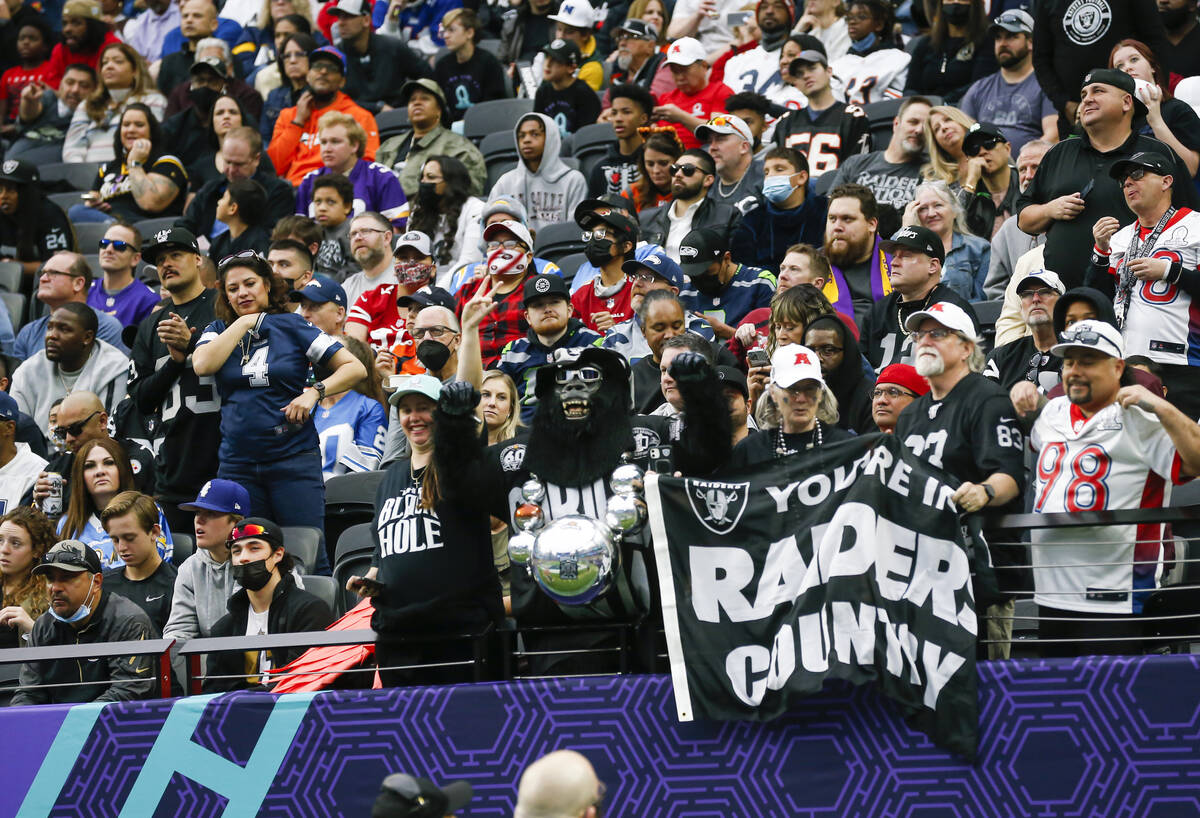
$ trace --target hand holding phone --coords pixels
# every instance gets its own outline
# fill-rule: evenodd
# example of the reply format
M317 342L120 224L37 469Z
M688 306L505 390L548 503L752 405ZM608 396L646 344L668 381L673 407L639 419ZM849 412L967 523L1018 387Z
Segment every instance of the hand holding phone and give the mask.
M383 583L371 578L352 576L347 583L347 589L352 591L358 593L360 597L369 598L375 597L382 594L385 587Z
M764 367L770 365L770 357L766 351L761 349L752 349L747 352L747 362L750 367Z

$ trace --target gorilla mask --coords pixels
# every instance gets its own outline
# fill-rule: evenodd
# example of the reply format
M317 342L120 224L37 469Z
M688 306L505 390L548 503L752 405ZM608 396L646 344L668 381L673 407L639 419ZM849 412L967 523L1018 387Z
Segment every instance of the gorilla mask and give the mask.
M603 380L603 373L597 366L583 365L574 367L558 367L555 373L554 395L562 409L563 416L568 423L585 422L592 416L594 399L599 391Z

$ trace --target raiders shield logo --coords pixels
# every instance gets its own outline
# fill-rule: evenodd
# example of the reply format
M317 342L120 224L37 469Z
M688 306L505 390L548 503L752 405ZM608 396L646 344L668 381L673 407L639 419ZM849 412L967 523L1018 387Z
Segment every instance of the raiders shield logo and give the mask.
M745 510L748 500L748 492L749 482L727 483L687 479L686 484L687 496L694 512L702 524L712 532L719 535L727 534L735 528Z
M660 445L661 441L659 435L654 430L643 427L634 427L633 433L635 456L644 456L647 451L652 447Z
M16 160L9 160L4 162L0 169L6 174L12 174L17 170L18 166Z
M508 472L514 472L520 470L523 464L525 453L525 446L522 444L515 444L507 447L501 451L500 458L500 464L503 471Z
M156 233L154 237L155 243L163 243L167 241L169 234L169 229L163 229Z

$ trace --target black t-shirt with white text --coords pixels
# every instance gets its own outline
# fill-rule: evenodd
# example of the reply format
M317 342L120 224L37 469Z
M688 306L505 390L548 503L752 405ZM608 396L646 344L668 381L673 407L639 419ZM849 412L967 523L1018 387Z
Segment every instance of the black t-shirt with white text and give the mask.
M582 80L576 79L571 85L560 91L556 89L547 81L541 82L536 93L534 103L534 111L550 117L564 134L574 133L584 126L595 123L601 111L600 101L595 92Z

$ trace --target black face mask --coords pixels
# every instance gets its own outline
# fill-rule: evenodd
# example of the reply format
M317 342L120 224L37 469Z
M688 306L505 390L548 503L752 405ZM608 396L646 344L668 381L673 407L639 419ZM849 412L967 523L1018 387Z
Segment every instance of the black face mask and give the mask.
M416 348L417 358L430 373L439 372L445 367L451 356L451 351L447 345L433 339L425 339Z
M956 3L948 3L943 5L942 10L943 16L947 23L954 25L965 25L968 21L970 10L969 5Z
M191 87L188 91L189 98L198 111L203 114L207 114L212 111L213 107L221 92L205 87Z
M437 183L423 182L419 182L417 197L418 203L424 207L436 207L440 199L440 195L436 191Z
M615 243L612 240L605 238L592 238L587 241L584 253L588 261L597 267L601 267L613 258L612 251Z
M259 591L271 580L272 571L267 569L265 559L232 566L232 573L234 580L249 591Z
M705 273L691 277L691 282L700 293L706 296L714 296L720 293L722 289L722 284L719 275L712 273Z
M1164 26L1168 29L1177 29L1182 27L1190 18L1195 16L1194 10L1184 8L1179 9L1173 9L1161 10L1159 14Z

